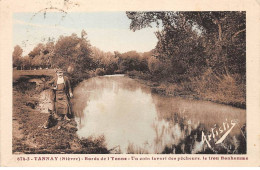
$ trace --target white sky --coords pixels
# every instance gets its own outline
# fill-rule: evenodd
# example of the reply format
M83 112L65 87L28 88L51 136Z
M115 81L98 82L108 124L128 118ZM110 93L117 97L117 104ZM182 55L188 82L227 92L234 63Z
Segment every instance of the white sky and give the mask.
M154 48L156 44L157 39L154 33L158 28L147 28L134 32L129 29L130 25L130 21L124 12L102 12L80 13L70 13L66 14L53 12L51 13L46 13L45 18L43 13L35 15L32 13L15 13L13 16L13 45L20 45L24 51L23 55L27 55L37 44L41 42L46 43L49 37L54 38L56 41L60 35L70 35L75 32L79 37L83 28L88 33L88 39L92 45L97 47L104 51L115 51L124 52L132 50L135 50L139 52L145 52Z

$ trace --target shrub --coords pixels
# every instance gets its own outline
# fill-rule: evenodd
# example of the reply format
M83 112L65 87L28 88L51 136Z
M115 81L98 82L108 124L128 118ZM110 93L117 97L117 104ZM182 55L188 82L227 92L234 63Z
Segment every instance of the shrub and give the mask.
M102 68L97 68L95 71L95 75L97 76L101 76L105 75L105 70Z

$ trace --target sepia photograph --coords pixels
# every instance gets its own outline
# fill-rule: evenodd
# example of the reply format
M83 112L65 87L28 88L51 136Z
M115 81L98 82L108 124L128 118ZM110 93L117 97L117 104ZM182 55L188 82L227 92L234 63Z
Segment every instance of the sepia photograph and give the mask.
M54 8L47 8L36 13L24 12L14 13L12 17L13 34L12 41L12 64L13 70L12 95L13 99L12 108L12 154L24 154L234 154L247 154L246 70L246 11L148 11L68 12Z

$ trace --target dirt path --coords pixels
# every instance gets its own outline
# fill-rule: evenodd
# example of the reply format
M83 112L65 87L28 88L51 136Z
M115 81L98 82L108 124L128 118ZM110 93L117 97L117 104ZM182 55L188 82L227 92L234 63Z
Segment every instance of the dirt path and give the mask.
M66 121L64 120L60 121L54 126L48 129L42 128L42 125L47 121L49 115L48 108L50 109L53 107L53 103L52 99L53 95L50 90L44 90L37 88L28 81L27 83L23 81L23 82L15 84L13 88L13 153L17 154L24 153L51 153L55 154L66 153L108 153L107 149L105 148L104 141L94 141L90 139L79 139L76 133L77 131L77 125L74 119L71 119L71 121ZM58 129L59 125L62 128Z

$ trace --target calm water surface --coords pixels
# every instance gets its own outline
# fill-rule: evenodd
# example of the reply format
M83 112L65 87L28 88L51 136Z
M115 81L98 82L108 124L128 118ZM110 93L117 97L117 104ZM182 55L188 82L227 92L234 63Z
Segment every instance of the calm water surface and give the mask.
M212 153L246 153L246 137L245 128L246 114L245 110L223 105L217 104L211 102L190 100L176 97L166 97L151 93L150 88L130 78L121 75L119 76L105 76L92 78L82 82L74 90L73 108L78 124L78 136L86 138L90 137L97 138L103 136L108 149L115 153Z

